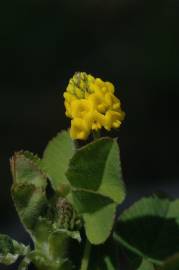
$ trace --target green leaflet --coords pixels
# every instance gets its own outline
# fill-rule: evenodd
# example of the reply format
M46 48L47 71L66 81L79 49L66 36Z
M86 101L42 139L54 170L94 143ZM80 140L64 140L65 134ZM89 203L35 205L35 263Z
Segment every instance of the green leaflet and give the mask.
M153 265L162 265L165 259L175 253L179 250L179 211L178 213L179 205L179 200L175 200L171 201L169 199L163 198L162 199L155 196L148 198L144 198L135 203L128 209L124 211L121 215L118 220L116 231L114 234L114 238L127 250L135 254L138 259L138 263L134 269L140 269L142 260L145 259Z
M70 162L68 170L66 174L69 181L72 187L71 192L68 197L76 210L82 215L85 222L86 233L89 240L92 244L99 244L104 242L109 236L113 226L117 204L122 202L125 196L124 184L122 180L120 165L118 146L116 140L108 138L103 138L93 142L78 150L74 155Z
M98 244L102 243L107 239L110 234L112 230L113 225L115 216L116 204L110 199L102 195L88 191L78 190L76 190L72 192L73 200L73 202L72 202L76 209L83 217L85 224L84 224L86 231L87 236L89 240L92 244Z
M14 155L11 160L11 169L13 177L12 194L13 199L18 213L21 220L24 225L32 235L33 229L37 221L39 216L42 216L47 206L46 194L45 193L47 183L46 178L41 170L38 166L36 159L34 159L32 154L25 152L26 153L20 152Z
M12 191L12 196L16 206L16 208L22 222L27 229L27 230L32 232L33 231L39 217L39 216L43 215L43 211L44 212L47 205L47 203L45 195L41 190L35 188L34 185L24 185L17 184L13 186Z
M67 170L69 162L75 152L75 146L74 142L70 137L68 132L66 131L62 131L54 138L50 141L45 150L43 155L42 164L43 167L47 173L50 180L53 188L57 191L64 195L69 192L68 191L69 187L69 183L66 177L65 173Z
M18 258L20 256L25 256L29 250L29 247L27 247L10 238L9 236L5 235L0 235L0 263L7 265L13 264Z
M38 157L27 151L24 152L22 151L15 153L10 162L12 175L13 177L13 185L20 184L31 184L38 188L45 190L47 183L46 178L42 170L41 163L40 159Z
M110 198L117 203L121 203L125 197L125 190L123 181L122 176L120 162L118 145L116 141L112 139L108 138L102 138L83 147L76 152L70 162L69 167L66 174L68 179L73 187L85 189L94 191L102 194Z

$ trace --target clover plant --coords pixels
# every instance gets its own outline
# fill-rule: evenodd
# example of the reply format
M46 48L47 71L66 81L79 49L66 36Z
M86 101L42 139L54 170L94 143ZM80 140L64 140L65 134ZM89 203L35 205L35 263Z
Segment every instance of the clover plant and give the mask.
M0 235L0 264L9 265L19 261L18 270L27 270L32 263L37 270L122 270L120 260L122 258L127 258L127 265L124 270L179 270L179 264L179 219L179 199L173 200L166 197L154 195L140 200L136 202L117 217L117 207L122 204L126 196L126 190L122 175L119 146L117 139L110 136L110 130L119 128L126 115L122 109L120 100L116 97L114 85L88 74L78 72L71 78L64 94L65 102L66 116L71 118L71 126L69 130L59 132L47 145L41 158L27 151L16 152L10 160L12 179L12 187L11 192L14 204L21 222L34 243L33 248L15 240L6 235ZM100 130L108 132L108 137L100 137ZM83 141L81 147L79 141Z

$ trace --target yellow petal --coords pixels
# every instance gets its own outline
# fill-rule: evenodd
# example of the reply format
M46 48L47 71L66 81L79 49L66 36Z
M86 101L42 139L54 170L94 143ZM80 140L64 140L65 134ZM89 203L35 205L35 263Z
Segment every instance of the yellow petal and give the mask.
M71 136L73 140L74 139L86 140L90 133L90 131L84 120L79 118L76 118L71 121L70 136Z
M105 119L104 126L106 130L111 130L111 128L116 128L120 127L121 123L121 122L123 119L123 113L121 112L112 111L108 111L105 116Z
M104 113L106 110L106 104L105 102L103 93L99 91L94 92L96 93L91 94L88 98L88 100L90 100L93 105L94 110L96 110L101 113Z
M86 99L78 99L74 100L71 104L71 111L73 118L83 118L85 115L86 114L93 110L92 105L90 101Z

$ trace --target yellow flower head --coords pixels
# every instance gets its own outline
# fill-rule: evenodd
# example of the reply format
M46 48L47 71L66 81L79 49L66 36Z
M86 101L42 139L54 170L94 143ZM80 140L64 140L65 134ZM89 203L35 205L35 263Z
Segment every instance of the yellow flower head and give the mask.
M66 116L72 119L71 123L70 134L73 139L77 139L86 140L92 130L98 130L104 127L106 130L110 130L113 128L119 128L124 117L124 113L121 109L121 105L120 100L114 95L115 89L113 84L109 82L105 82L99 78L95 78L91 75L83 72L77 72L70 80L64 95L65 100Z

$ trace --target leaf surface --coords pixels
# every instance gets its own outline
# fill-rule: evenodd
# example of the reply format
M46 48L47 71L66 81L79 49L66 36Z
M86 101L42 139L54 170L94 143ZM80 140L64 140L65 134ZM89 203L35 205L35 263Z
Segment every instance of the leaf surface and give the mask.
M50 141L46 148L44 152L42 161L42 165L47 173L50 180L53 188L57 191L64 193L68 187L69 183L67 179L65 174L68 168L69 161L72 157L75 152L75 146L74 142L70 137L68 132L64 131L62 131L54 138Z
M22 222L28 231L32 233L34 227L38 220L39 216L43 216L45 210L47 206L46 191L47 181L45 176L37 162L36 158L34 159L32 154L25 152L19 152L14 155L11 160L11 169L13 177L12 195L17 211Z
M135 203L128 209L124 211L118 219L117 228L114 236L119 243L124 247L126 251L129 251L136 255L139 259L139 262L135 269L141 269L137 268L141 263L146 264L146 262L142 259L148 259L146 260L154 265L161 265L166 258L179 251L179 211L178 213L179 205L179 200L170 200L166 198L159 198L155 196L148 198L144 198Z
M69 167L66 174L71 186L71 194L72 199L71 201L77 212L81 214L84 220L86 232L88 239L92 244L99 244L104 242L109 237L114 223L115 213L117 205L123 201L125 197L125 190L121 170L118 146L116 140L108 138L102 138L83 147L76 152L71 160L70 159Z
M87 190L74 190L72 193L73 201L74 202L72 202L75 207L76 211L83 216L85 229L86 229L86 233L89 240L92 244L99 244L104 242L110 234L113 226L115 215L116 208L116 204L110 199L109 198L97 193L91 192Z
M125 197L125 190L124 185L122 177L119 154L119 149L116 140L108 138L102 138L83 147L75 153L69 164L69 168L67 172L67 177L73 187L85 189L95 191L100 193L110 198L117 203L121 203Z

